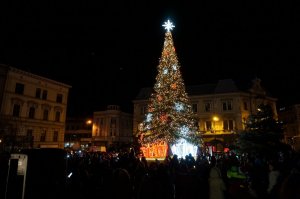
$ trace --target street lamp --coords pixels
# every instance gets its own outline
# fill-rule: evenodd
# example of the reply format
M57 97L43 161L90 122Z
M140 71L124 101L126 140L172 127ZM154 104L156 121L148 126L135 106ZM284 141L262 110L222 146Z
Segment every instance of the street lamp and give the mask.
M220 121L219 120L219 117L217 116L213 116L212 120L213 118L213 131L216 131L216 122Z
M213 132L216 133L216 122L220 121L219 120L219 117L217 116L213 116L212 120L213 118ZM216 136L214 133L214 139L213 146L216 148L212 150L214 151L211 152L215 152L216 149L217 151L217 146L216 139L217 141Z
M91 147L92 143L93 130L95 123L94 125L92 119L87 119L86 122L86 128L84 128L88 131L88 135L83 136L86 138L89 138L89 143L87 144L85 143L84 147L86 148L88 147L86 146Z
M89 118L86 122L87 126L88 125L92 124L92 120L90 119Z
M213 121L215 122L219 121L219 118L217 116L213 116Z

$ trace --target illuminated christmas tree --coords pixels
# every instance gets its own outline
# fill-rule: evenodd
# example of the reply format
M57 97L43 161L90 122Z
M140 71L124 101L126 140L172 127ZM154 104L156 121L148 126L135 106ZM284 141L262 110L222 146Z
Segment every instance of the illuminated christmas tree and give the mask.
M199 141L196 134L197 130L197 126L194 114L186 92L184 83L180 71L180 65L175 51L171 31L174 26L169 20L162 25L166 28L165 39L162 53L158 67L158 73L154 87L154 91L151 96L145 120L140 125L141 143L143 152L146 157L165 157L170 146L173 153L181 157L191 154L196 157L197 149L197 145Z

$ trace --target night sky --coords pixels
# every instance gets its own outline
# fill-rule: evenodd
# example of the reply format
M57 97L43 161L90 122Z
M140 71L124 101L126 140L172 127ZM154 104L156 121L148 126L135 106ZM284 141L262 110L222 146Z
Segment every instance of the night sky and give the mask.
M123 111L132 112L132 101L142 87L153 87L157 71L157 67L164 40L163 22L169 19L177 26L172 32L178 57L181 64L181 71L186 85L193 85L205 83L216 83L218 79L231 78L242 84L248 83L255 77L260 78L265 89L278 99L279 106L295 103L300 103L299 80L300 52L300 5L282 1L198 1L192 2L168 1L161 2L132 0L122 1L63 1L40 1L16 1L2 2L0 6L1 19L0 34L0 63L5 64L62 82L72 86L69 97L68 116L91 115L93 111L104 110L108 104L120 104Z

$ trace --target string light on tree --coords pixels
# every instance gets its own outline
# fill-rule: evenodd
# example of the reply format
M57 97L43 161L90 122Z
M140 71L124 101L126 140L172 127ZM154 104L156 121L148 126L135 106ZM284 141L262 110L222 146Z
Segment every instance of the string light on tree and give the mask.
M152 115L153 114L149 113L147 115L146 121L149 122L152 120Z
M175 103L175 108L177 111L181 111L184 110L183 104L179 103Z
M163 72L163 74L168 74L168 69L165 69Z
M170 85L172 89L176 89L177 87L175 82L174 84L172 84Z
M161 152L167 152L166 148L172 149L172 153L176 154L180 157L191 154L196 157L197 147L202 141L197 136L196 118L189 102L180 70L180 65L175 51L171 31L175 27L169 20L162 25L166 29L164 45L161 56L157 67L158 71L156 78L156 82L154 86L154 91L150 98L148 107L152 107L151 115L149 115L149 108L140 129L142 149L146 158L160 158L157 156L167 156Z

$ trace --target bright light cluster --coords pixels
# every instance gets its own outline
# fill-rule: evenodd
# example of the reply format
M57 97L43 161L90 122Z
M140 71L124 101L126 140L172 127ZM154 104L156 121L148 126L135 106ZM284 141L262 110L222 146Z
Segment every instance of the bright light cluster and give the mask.
M158 73L156 77L156 82L154 86L154 91L151 96L150 101L148 105L149 109L141 126L140 132L142 139L140 140L143 147L148 146L158 143L168 143L174 151L173 153L181 156L182 157L190 153L195 157L197 149L196 145L199 145L200 141L196 134L197 130L195 123L196 119L189 102L185 87L180 71L180 65L175 50L172 37L170 30L174 27L170 21L168 20L163 26L167 29L162 53L158 67ZM152 150L152 148L147 147L143 150Z
M185 140L184 139L180 139L178 143L171 146L172 153L177 155L179 159L180 158L185 158L185 156L190 154L195 157L197 156L197 150L198 150L197 146L193 145L194 144L189 143Z
M184 107L182 103L180 103L176 102L175 104L175 108L177 111L181 111L184 110Z
M172 23L172 21L171 23L169 19L167 22L166 22L161 26L165 27L165 28L168 32L174 28L175 27Z

